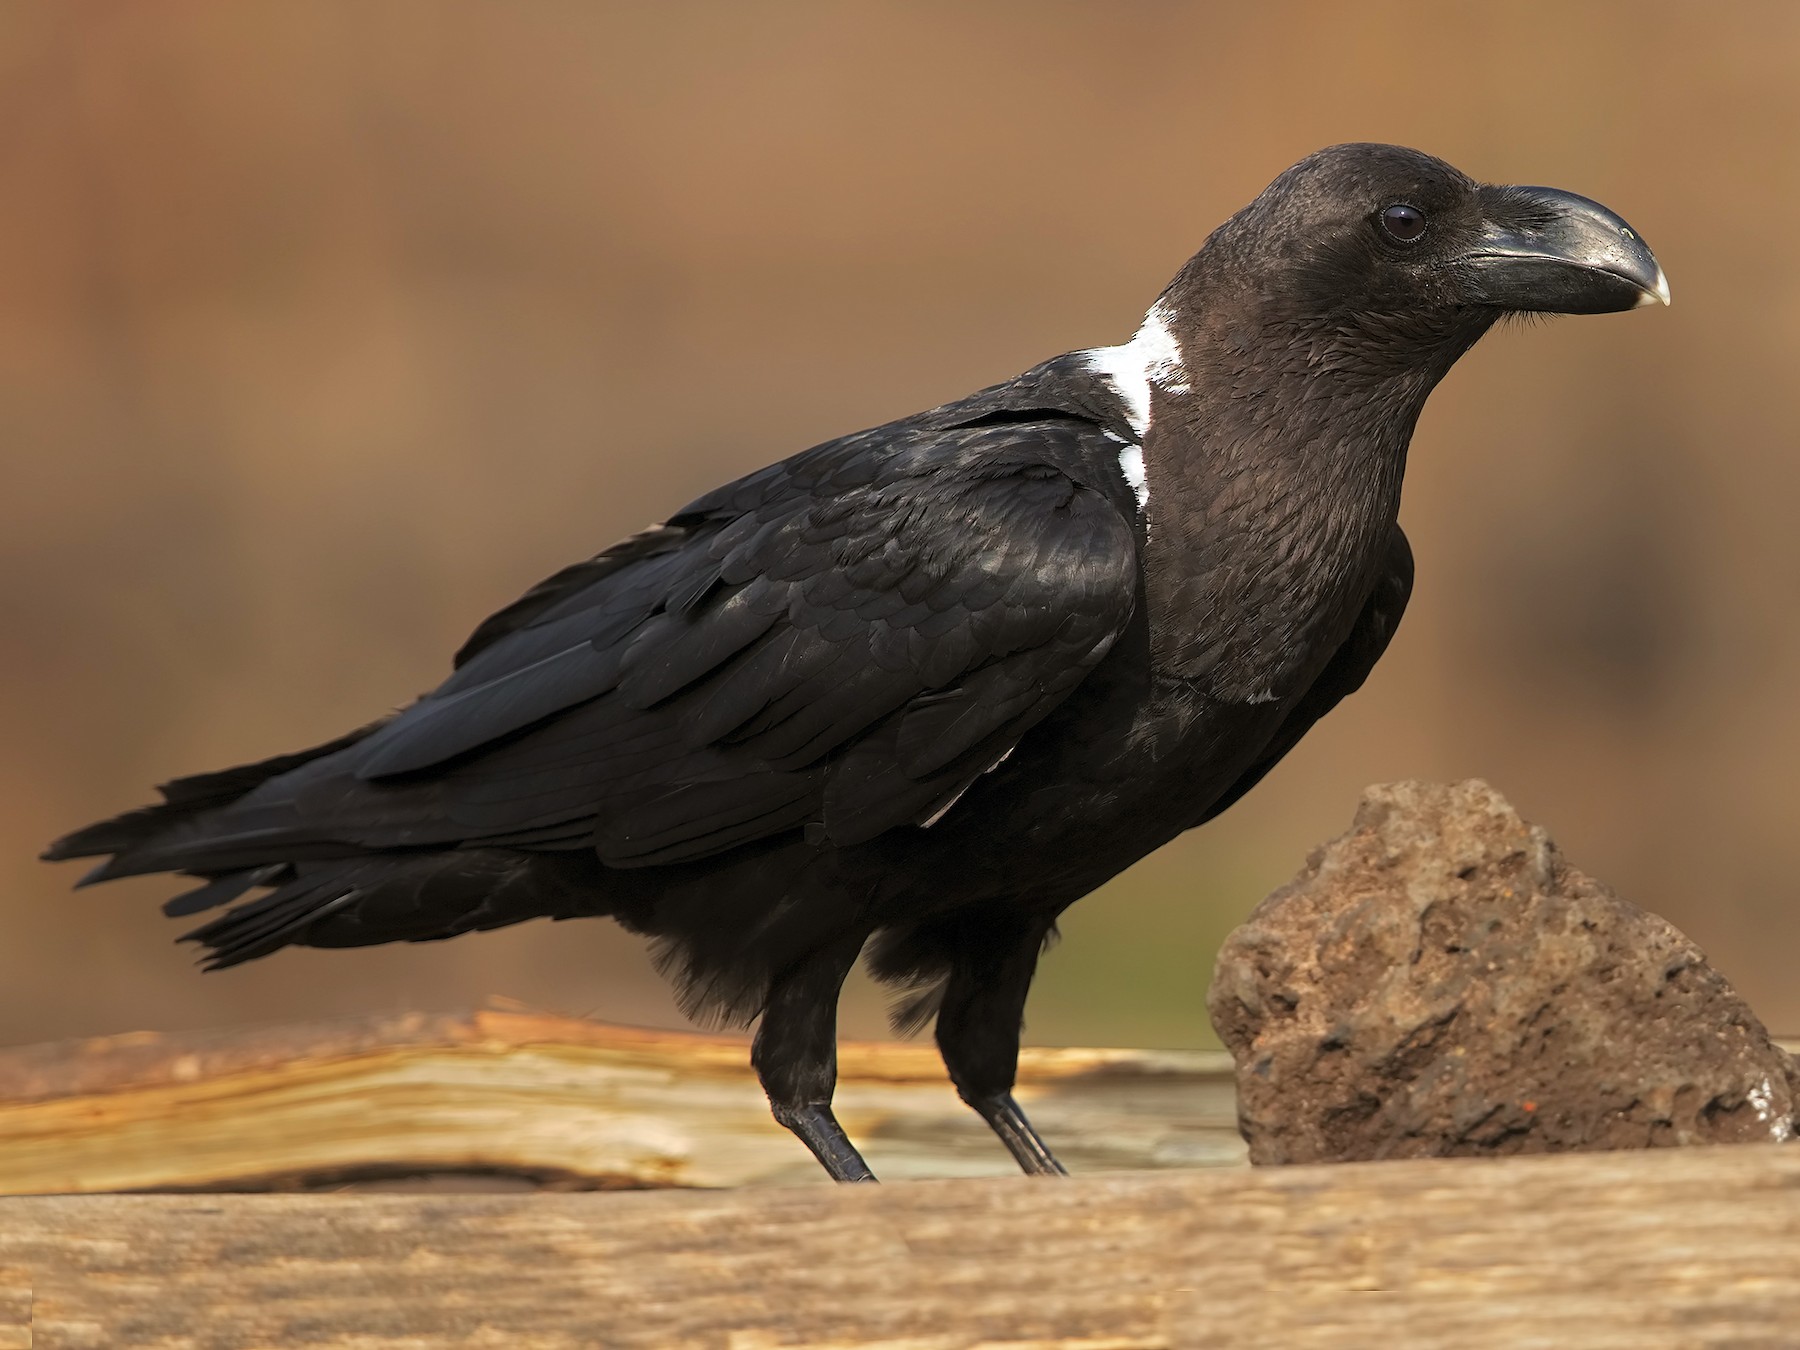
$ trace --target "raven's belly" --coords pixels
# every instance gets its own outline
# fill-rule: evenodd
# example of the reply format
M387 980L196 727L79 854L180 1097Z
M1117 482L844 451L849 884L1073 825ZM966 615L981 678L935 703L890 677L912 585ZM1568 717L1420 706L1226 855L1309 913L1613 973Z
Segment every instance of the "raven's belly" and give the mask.
M1103 705L1075 706L1032 731L1005 763L976 783L944 818L928 829L895 831L876 846L891 907L913 913L994 899L1014 900L1059 911L1202 819L1256 759L1284 715L1280 704L1224 704L1171 681L1106 715Z

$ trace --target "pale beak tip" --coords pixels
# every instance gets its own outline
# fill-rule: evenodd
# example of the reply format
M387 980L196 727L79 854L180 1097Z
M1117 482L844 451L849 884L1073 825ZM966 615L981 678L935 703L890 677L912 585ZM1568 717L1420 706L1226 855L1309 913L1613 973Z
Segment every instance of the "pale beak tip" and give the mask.
M1667 307L1670 303L1670 288L1665 274L1659 266L1656 273L1654 287L1643 291L1636 302L1636 307L1643 307L1653 304L1660 304Z

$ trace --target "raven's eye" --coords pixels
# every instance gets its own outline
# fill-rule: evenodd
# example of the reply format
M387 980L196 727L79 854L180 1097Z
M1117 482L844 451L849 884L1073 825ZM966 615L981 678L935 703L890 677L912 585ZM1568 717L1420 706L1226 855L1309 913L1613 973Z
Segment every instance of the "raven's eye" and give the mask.
M1385 208L1379 215L1379 222L1384 233L1393 241L1405 244L1417 242L1426 232L1427 222L1424 213L1412 206L1402 203L1396 203Z
M1417 242L1426 232L1427 222L1425 215L1414 207L1399 203L1389 206L1382 211L1379 218L1384 233L1395 242L1406 244Z

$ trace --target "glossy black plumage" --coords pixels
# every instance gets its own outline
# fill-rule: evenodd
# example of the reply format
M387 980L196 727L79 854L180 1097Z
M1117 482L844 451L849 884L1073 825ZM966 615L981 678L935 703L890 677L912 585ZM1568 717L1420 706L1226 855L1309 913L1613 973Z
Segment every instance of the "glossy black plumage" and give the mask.
M543 916L609 915L652 938L693 1014L732 1022L762 1016L754 1057L777 1112L840 1178L867 1174L830 1115L836 990L858 954L906 993L901 1021L934 1015L951 1078L1029 1170L1060 1170L1009 1098L1022 1008L1038 952L1061 910L1135 859L1238 799L1368 672L1391 638L1411 588L1412 557L1395 522L1407 443L1426 394L1503 311L1482 293L1550 294L1543 308L1600 309L1667 288L1634 234L1600 240L1607 212L1545 189L1482 189L1437 160L1391 147L1349 145L1304 160L1217 232L1169 286L1132 344L1062 356L966 400L827 443L712 492L657 526L552 577L477 628L444 685L395 716L312 751L169 784L164 803L69 835L48 856L113 855L90 879L173 870L199 879L169 913L233 906L191 934L224 967L281 948L428 940ZM1428 221L1420 239L1384 236L1380 213L1398 201Z

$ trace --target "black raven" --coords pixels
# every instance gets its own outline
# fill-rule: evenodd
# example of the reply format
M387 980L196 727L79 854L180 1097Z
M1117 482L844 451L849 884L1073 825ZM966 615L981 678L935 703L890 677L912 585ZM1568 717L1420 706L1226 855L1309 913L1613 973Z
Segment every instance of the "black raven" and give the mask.
M323 947L431 940L541 917L609 916L650 939L693 1015L758 1026L751 1055L777 1116L840 1181L872 1177L832 1114L838 989L861 952L878 978L906 991L896 1018L909 1027L931 1018L951 1080L1029 1173L1063 1171L1011 1097L1024 1001L1040 952L1061 910L1144 855L1235 802L1368 673L1392 637L1412 587L1413 557L1396 521L1407 445L1427 394L1456 361L1506 312L1601 313L1669 299L1661 267L1625 222L1592 201L1553 189L1479 185L1440 160L1400 147L1354 143L1311 154L1218 228L1165 289L1130 342L1066 354L959 401L820 445L707 494L655 527L550 577L475 629L443 685L391 717L313 749L166 784L162 802L70 834L46 858L111 855L86 881L168 870L202 882L164 907L175 916L240 902L190 934L222 968L292 945Z

